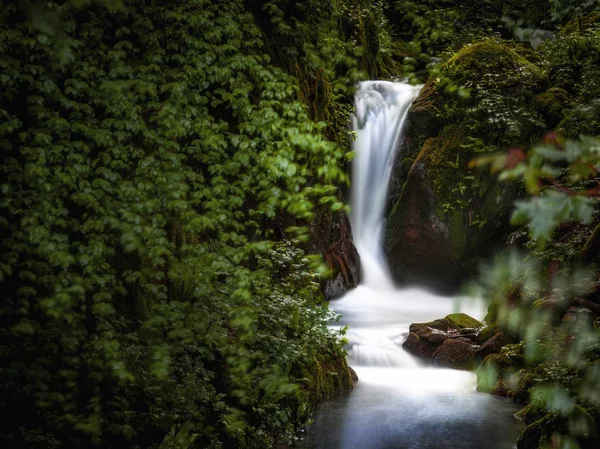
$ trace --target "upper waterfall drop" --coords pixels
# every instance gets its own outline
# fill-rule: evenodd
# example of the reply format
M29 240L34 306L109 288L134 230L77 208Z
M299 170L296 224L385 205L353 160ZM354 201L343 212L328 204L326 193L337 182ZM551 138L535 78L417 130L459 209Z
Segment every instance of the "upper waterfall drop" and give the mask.
M414 86L406 83L385 81L365 81L360 83L355 96L356 113L352 116L352 126L357 135L352 147L355 153L353 164L353 183L351 201L352 208L351 219L354 243L361 257L362 275L362 284L375 288L384 289L392 288L393 284L387 266L382 246L384 214L386 205L390 177L396 149L409 108L418 95L422 86Z

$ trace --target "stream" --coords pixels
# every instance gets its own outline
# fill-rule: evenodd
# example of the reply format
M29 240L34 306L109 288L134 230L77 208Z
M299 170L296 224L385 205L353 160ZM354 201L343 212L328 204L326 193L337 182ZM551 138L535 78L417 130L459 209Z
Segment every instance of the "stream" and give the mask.
M513 448L520 430L519 423L513 415L518 409L511 400L476 391L476 376L472 372L426 366L401 348L401 344L407 336L409 323L429 321L455 311L455 301L451 298L439 297L420 290L397 290L393 292L372 289L365 286L360 286L331 305L342 316L341 325L349 325L348 363L356 370L359 380L352 391L323 402L318 408L314 424L308 428L293 447L307 449L509 449ZM460 308L474 317L481 316L475 304L467 304Z
M382 236L389 181L396 149L402 138L402 129L410 106L422 87L385 81L365 81L360 84L356 94L356 111L353 117L353 128L356 133L353 149L356 154L353 164L352 203L351 219L354 243L361 257L361 285L329 304L343 318L331 328L348 325L348 361L359 377L353 391L325 401L318 407L314 420L292 447L299 449L512 449L521 428L514 415L517 409L511 400L476 392L476 375L471 372L427 366L402 349L410 323L431 321L459 310L479 319L483 319L484 307L476 301L438 296L419 289L396 289L390 276L382 246Z

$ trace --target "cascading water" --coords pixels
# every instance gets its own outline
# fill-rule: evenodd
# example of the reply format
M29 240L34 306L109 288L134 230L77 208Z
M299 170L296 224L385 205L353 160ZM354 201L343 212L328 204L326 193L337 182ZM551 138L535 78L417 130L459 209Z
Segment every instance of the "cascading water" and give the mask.
M348 360L360 379L352 392L321 404L313 425L307 429L306 436L294 444L295 448L322 449L511 449L517 436L517 425L512 415L516 409L510 401L476 392L474 373L425 366L400 347L407 335L410 323L431 321L454 311L456 303L452 298L440 297L417 289L395 290L389 275L382 248L383 226L388 187L394 155L408 110L421 88L405 84L381 81L368 81L360 84L356 96L356 113L352 120L356 137L353 148L356 153L353 174L351 219L354 241L361 257L362 281L359 286L331 304L332 308L342 315L341 325L348 325ZM482 310L475 307L468 310L460 310L480 318Z
M356 113L353 117L352 121L356 136L353 146L356 156L353 167L353 185L357 187L352 192L352 211L351 218L354 242L361 257L362 273L362 283L374 288L387 289L392 287L382 248L383 216L387 200L388 187L395 150L410 105L419 93L420 87L406 84L383 81L366 81L360 83L356 98Z

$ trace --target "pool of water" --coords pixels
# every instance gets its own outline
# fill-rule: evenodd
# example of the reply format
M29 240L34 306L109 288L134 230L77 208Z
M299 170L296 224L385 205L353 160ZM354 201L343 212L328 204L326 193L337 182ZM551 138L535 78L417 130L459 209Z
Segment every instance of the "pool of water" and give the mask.
M407 334L410 323L428 321L443 317L459 308L480 319L483 311L477 303L459 304L451 298L440 297L418 290L379 291L362 285L343 298L331 304L332 308L343 315L340 325L349 325L348 339L349 363L360 377L352 392L335 397L320 404L312 425L307 428L292 447L300 449L512 449L521 428L514 414L517 409L511 400L477 392L475 374L471 372L439 368L427 366L404 351L400 346Z

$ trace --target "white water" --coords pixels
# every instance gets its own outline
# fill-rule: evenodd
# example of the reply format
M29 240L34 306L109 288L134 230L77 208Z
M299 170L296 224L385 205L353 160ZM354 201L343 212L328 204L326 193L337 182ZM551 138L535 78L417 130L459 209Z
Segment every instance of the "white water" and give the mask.
M481 319L484 308L476 301L457 301L451 298L438 296L419 289L395 289L391 280L382 248L383 218L393 157L409 107L421 88L405 84L369 80L360 84L356 97L356 114L352 122L356 132L351 219L354 241L361 257L363 283L330 306L343 316L340 324L348 326L348 362L357 372L359 380L352 393L334 398L321 406L314 423L307 431L306 436L293 447L315 449L512 449L517 435L517 427L513 416L515 408L511 401L475 392L476 378L471 372L437 368L425 365L402 349L401 344L406 338L410 323L430 321L459 310Z
M352 210L351 219L354 243L361 257L362 273L362 283L373 288L389 290L393 286L387 268L382 248L383 219L394 154L410 105L420 91L420 86L382 81L365 81L360 84L356 96L356 112L352 120L353 128L356 133L356 139L353 144L353 149L356 155L353 166Z

